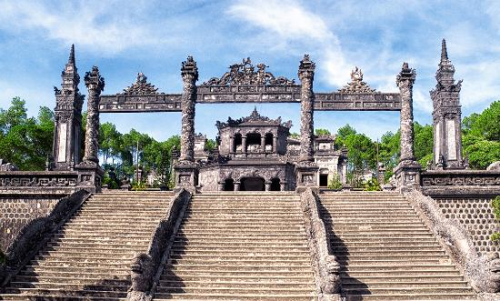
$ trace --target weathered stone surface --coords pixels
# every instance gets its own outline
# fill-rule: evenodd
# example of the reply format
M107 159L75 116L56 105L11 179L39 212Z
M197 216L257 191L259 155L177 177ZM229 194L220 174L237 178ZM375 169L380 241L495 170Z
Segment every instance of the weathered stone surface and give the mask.
M74 166L80 162L80 157L81 141L80 137L81 129L81 114L84 96L80 94L78 87L80 80L77 70L75 59L74 45L72 45L69 59L61 75L62 79L61 89L54 87L56 99L56 106L54 112L55 128L52 157L46 169L65 170L72 170Z
M17 273L19 269L23 267L50 238L50 236L62 226L74 213L90 195L87 191L81 190L68 196L56 201L52 200L42 200L39 198L30 202L31 208L35 203L37 208L44 207L46 208L37 210L42 213L38 218L32 217L33 218L24 217L25 221L31 220L22 227L8 246L5 252L6 256L6 261L0 269L4 272L0 274L0 287L4 287L13 275ZM22 205L28 199L19 198L8 203L6 211L19 210ZM2 218L2 223L6 221L8 226L8 221L22 221L23 217L18 217L16 212L11 219ZM4 206L7 202L1 202ZM25 208L20 210L26 211Z
M314 97L313 86L315 63L310 60L309 55L306 54L300 64L298 74L301 84L301 128L300 132L301 136L300 161L313 161L313 149L314 127L314 122L313 118L314 110Z
M307 188L301 195L301 206L304 213L305 228L308 235L309 247L313 261L313 266L315 270L316 282L317 290L321 300L335 300L341 292L340 266L330 249L331 244L323 221L320 217L317 202L317 198L311 188Z
M101 91L104 89L105 84L104 79L100 76L98 67L94 66L91 71L86 73L85 78L85 83L88 89L87 112L87 120L85 136L85 152L83 160L89 162L93 162L98 163L99 139L99 104Z
M442 213L436 201L429 197L424 196L420 191L413 191L404 195L412 202L422 218L427 221L429 226L433 232L449 250L453 258L461 267L475 290L479 292L492 293L496 293L500 292L500 260L497 253L481 256L476 249L468 231L455 220L447 219Z
M461 169L465 168L462 156L461 121L461 116L460 93L462 80L455 83L454 77L455 69L448 57L446 42L443 38L442 45L441 60L436 75L437 84L435 89L429 92L433 102L433 110L434 148L433 146L434 155L432 168L439 169Z

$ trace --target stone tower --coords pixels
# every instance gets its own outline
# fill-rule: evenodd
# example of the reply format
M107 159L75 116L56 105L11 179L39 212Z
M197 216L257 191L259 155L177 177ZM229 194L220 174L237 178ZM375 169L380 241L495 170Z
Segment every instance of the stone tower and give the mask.
M75 62L75 58L74 45L72 45L68 62L62 72L62 80L61 89L54 88L56 97L55 118L55 126L53 148L53 163L52 168L55 170L72 170L76 164L80 163L81 137L81 115L84 96L79 93L78 85L80 81Z
M441 60L436 75L437 84L435 89L429 92L433 103L433 119L434 141L433 151L434 155L434 168L439 169L463 169L464 167L462 156L461 117L460 93L462 80L455 83L454 77L455 69L448 57L446 42L443 38L442 45Z

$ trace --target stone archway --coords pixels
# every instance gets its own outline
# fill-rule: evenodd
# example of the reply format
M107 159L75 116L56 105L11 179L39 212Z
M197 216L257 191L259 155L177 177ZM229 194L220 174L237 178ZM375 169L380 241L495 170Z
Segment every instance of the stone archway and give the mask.
M223 191L233 191L235 190L234 187L235 189L234 180L231 178L229 178L224 181Z
M265 191L265 181L263 178L259 177L245 177L247 178L242 178L241 181L240 191Z
M271 179L270 191L281 191L281 180L278 178L275 178Z

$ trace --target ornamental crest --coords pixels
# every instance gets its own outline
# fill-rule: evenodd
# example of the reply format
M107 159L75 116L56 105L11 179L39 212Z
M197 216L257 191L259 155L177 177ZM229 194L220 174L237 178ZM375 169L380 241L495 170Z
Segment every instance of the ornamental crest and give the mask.
M125 89L124 90L125 94L132 95L143 95L156 94L158 89L153 85L152 84L147 82L147 77L141 72L140 71L137 75L136 82L134 83L130 86Z
M294 79L290 80L284 77L276 77L271 73L266 71L267 66L265 64L261 63L256 66L257 71L252 63L250 58L242 59L242 63L234 64L229 67L230 71L225 73L221 78L214 77L201 85L204 86L227 86L250 85L269 85L288 86L294 84Z
M357 67L356 67L352 70L351 75L351 82L349 83L341 89L339 89L339 92L344 93L371 93L375 92L375 89L372 89L367 83L363 82L363 74L361 69Z

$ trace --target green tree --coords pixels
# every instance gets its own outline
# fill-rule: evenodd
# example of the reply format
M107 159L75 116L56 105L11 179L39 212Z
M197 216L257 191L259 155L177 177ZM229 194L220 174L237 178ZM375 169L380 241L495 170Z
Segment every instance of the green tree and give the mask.
M324 136L331 135L331 132L327 129L326 129L319 128L315 129L315 135L318 136Z
M21 170L43 170L45 166L46 157L51 153L54 127L53 114L51 110L46 107L41 107L37 118L28 118L24 100L17 97L12 100L11 105L8 110L0 110L0 157L14 164Z

